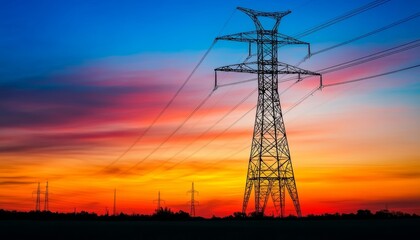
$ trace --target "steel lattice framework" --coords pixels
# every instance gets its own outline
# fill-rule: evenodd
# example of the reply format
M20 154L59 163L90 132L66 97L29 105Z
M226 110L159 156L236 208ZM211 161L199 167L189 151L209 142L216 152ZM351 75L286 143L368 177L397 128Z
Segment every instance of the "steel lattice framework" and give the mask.
M187 203L190 204L190 215L191 217L195 217L195 209L196 203L198 206L199 202L195 200L195 194L198 194L198 190L197 192L194 188L194 182L192 182L192 186L191 190L186 193L191 193L191 200Z
M238 7L238 9L249 16L255 24L257 30L218 37L217 40L226 40L244 42L257 45L257 61L247 62L220 67L215 69L216 79L218 71L230 72L251 73L258 75L258 99L254 129L242 210L245 214L253 188L255 192L255 214L263 215L270 195L277 213L282 217L284 217L286 189L293 202L297 215L301 217L301 212L298 194L290 154L280 102L278 90L278 74L297 74L299 79L301 75L318 75L320 79L320 86L322 86L322 78L321 74L299 68L278 61L278 49L280 45L293 44L302 44L307 46L310 55L310 44L291 37L278 33L278 27L282 18L292 11L278 12L264 12ZM260 21L260 17L270 18L274 20L274 24L271 30L265 30Z

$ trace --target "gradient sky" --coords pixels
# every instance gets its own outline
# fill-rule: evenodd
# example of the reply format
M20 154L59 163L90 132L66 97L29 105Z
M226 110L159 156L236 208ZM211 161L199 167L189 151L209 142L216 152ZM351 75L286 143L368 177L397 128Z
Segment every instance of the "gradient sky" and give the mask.
M257 87L255 82L218 89L184 126L154 153L150 155L184 120L213 89L213 68L243 61L248 53L247 45L233 42L218 42L190 81L168 109L144 137L121 159L112 164L148 127L182 84L216 36L254 29L251 19L234 9L239 6L266 11L292 10L291 14L283 18L279 32L292 36L372 1L280 0L190 1L44 1L2 0L0 11L0 187L0 209L31 210L35 208L35 189L39 181L43 190L47 180L50 186L50 210L68 212L74 209L104 213L107 208L112 209L114 188L117 188L117 209L127 213L153 213L158 190L170 209L187 211L188 191L193 180L199 192L197 214L206 217L214 215L225 216L241 209L255 110L225 132L228 127L256 104L256 93L244 102L222 121L208 129ZM284 116L303 214L331 212L350 212L366 208L376 211L387 207L391 210L420 214L420 70L417 68L353 84L327 88L318 92ZM316 51L358 36L419 12L420 1L393 0L302 38ZM300 66L313 71L419 39L420 17L393 28L310 58ZM324 75L324 82L329 84L377 74L419 64L420 49L413 49L347 69ZM280 97L285 111L317 85L316 79L308 79L294 86ZM279 49L280 61L295 64L305 57L306 49L301 46L290 46ZM254 77L241 74L221 74L219 80L222 84ZM294 213L288 197L286 214ZM290 83L281 83L280 89L288 87ZM270 202L266 213L273 212Z

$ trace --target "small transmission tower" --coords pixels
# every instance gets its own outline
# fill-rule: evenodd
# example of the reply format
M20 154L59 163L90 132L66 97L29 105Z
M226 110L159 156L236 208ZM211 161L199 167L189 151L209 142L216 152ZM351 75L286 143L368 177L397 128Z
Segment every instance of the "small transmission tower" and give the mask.
M116 187L114 190L114 196L113 211L113 216L116 216Z
M44 199L44 211L49 211L49 193L48 184L48 180L46 183L46 187Z
M36 204L35 211L39 212L40 211L41 201L40 197L41 193L40 186L40 182L38 182L38 184L36 192Z
M250 17L254 23L257 30L218 37L216 40L225 40L243 42L248 42L250 51L252 43L257 45L257 61L251 62L246 61L242 63L215 68L215 83L217 84L217 71L229 72L252 73L258 75L258 99L254 129L245 189L242 212L246 213L247 205L253 189L255 194L255 214L263 215L268 200L270 196L279 215L284 216L286 189L293 202L297 215L301 217L301 210L298 195L283 118L278 91L278 74L297 74L299 82L302 75L319 75L322 87L322 76L318 73L313 72L290 65L278 61L278 45L295 44L307 45L310 57L310 44L291 37L278 33L278 27L282 18L292 11L278 12L264 12L238 7L238 9ZM274 26L269 30L265 29L260 21L261 17L274 19Z
M162 209L161 204L161 202L165 202L166 201L162 200L160 195L160 191L158 191L158 198L155 200L153 201L157 203L157 207L156 212L160 211Z
M196 203L198 206L199 202L197 201L195 201L195 193L199 194L197 193L199 192L195 190L194 187L194 182L192 182L192 186L191 190L186 193L191 193L191 199L188 203L190 206L190 216L195 217L195 207Z

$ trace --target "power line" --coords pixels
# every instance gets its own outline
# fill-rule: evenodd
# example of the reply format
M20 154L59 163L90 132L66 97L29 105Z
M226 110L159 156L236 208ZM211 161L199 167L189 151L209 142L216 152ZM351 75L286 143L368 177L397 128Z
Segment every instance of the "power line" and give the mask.
M420 12L418 12L414 14L405 18L399 20L383 27L374 30L356 37L354 38L343 42L317 51L311 53L311 56L313 56L326 51L345 45L350 43L364 38L378 33L391 28L399 25L403 23L407 22L420 16Z
M147 155L143 159L139 161L134 165L127 170L121 173L126 173L134 169L140 164L145 161L151 156L158 150L170 139L178 132L193 115L207 102L212 95L214 91L215 90L211 91L209 95L201 101L199 105L196 106L196 107L187 117L175 130L171 132L171 134L166 137L164 141L163 141Z
M246 112L239 118L234 122L227 128L221 132L203 146L198 149L188 156L165 170L169 170L172 169L183 162L184 162L200 151L204 148L206 147L219 137L225 133L231 128L235 125L248 114L256 108L256 105L250 109Z
M368 10L375 7L383 4L389 1L389 0L385 1L375 1L363 6L348 12L341 16L337 17L297 35L295 35L299 38L320 30L357 14ZM374 34L402 23L410 20L418 16L418 13L407 18L401 20L389 25L382 28L369 33L347 41L337 45L324 49L321 51L316 52L316 54L330 50L368 36ZM254 78L238 82L223 84L215 87L226 87L249 82L257 80ZM212 125L211 129L219 122L233 111L230 111L220 119L217 123ZM244 98L241 102L243 102L253 94L250 94ZM312 95L318 88L310 92L308 97ZM167 162L171 160L174 156L162 164L157 167L159 167L163 165ZM295 84L291 84L284 92L291 88ZM293 79L288 79L278 82L287 82ZM179 152L175 154L177 155L181 152L187 148L185 147ZM303 100L300 100L295 107L300 104ZM205 134L202 134L198 137L200 137ZM209 129L204 132L207 133ZM297 84L301 79L296 82ZM236 109L238 105L234 107ZM287 110L290 111L291 109Z
M388 75L393 74L404 71L420 67L420 64L411 66L391 71L374 75L346 81L342 82L333 83L324 85L323 88L325 88L342 85L363 81ZM284 113L285 116L287 113L312 95L318 88L312 91L304 97L291 107L287 109ZM226 160L250 147L246 145L246 147L237 152L234 153L225 158L207 166L204 168L200 169L200 171L207 169L215 164ZM216 136L213 140L223 134L240 120L253 110L256 107L253 107L244 114L220 134ZM40 202L40 198L39 196L41 192L39 186L37 192L37 205L36 209L39 209ZM170 170L181 162L179 163L164 170ZM115 189L114 191L114 214L115 212ZM207 144L198 150L203 149L205 147L212 142L212 141ZM74 202L63 201L67 203L74 203ZM63 202L62 200L54 200L59 201ZM49 191L46 189L46 193Z
M329 26L333 24L370 9L389 1L389 0L385 1L375 1L371 3L351 11L341 16L334 19L330 20L325 23L315 27L300 34L297 36L300 37L305 36L309 34ZM127 152L131 150L138 141L144 136L160 117L163 113L171 104L176 97L181 91L202 62L216 42L216 39L211 46L202 58L184 83L174 96L161 112L158 116L140 137L116 160L106 167L106 168L114 164L124 156ZM129 171L134 168L147 159L155 152L175 134L185 123L190 118L186 118L188 119L182 123L180 127L179 127L162 143L143 159L137 163L127 171ZM233 12L227 22L232 18L234 12ZM225 24L222 29L226 28L226 22ZM235 83L229 84L230 85L237 84ZM194 112L199 109L196 108ZM189 117L193 116L191 113Z
M357 37L340 43L320 50L315 52L311 54L311 57L318 54L334 49L363 38L377 33L411 20L420 16L420 12L410 16L388 25ZM253 78L251 79L245 80L231 83L223 84L218 85L217 88L225 87L230 86L256 81L258 78ZM377 54L379 54L409 45L419 41L420 40L415 40L408 43L382 51L361 58L367 58ZM296 77L292 77L278 82L285 82L290 81L296 79ZM296 65L298 66L304 62L309 58L305 57ZM330 66L330 67L318 70L319 71L324 71L334 67L338 67L338 65L334 66ZM410 49L419 46L417 45L411 46L404 50L408 50ZM385 56L387 56L398 53L399 51L391 53ZM346 62L339 65L349 64L351 62ZM362 60L360 59L355 59L351 61ZM371 61L377 58L369 60ZM327 72L322 72L325 73Z
M143 131L135 141L120 155L112 162L105 167L99 172L101 172L106 169L113 165L117 162L131 150L150 130L156 123L166 111L169 107L174 101L190 80L199 67L217 42L217 40L214 40L212 44L201 58L197 64L189 75L173 96L169 101L154 119L151 124L147 127L145 131Z
M335 24L345 20L359 14L379 6L386 3L390 1L391 0L376 0L378 1L374 1L362 6L349 11L341 15L331 19L323 23L306 30L305 31L295 35L293 37L298 39L316 32ZM256 54L252 54L247 57L248 61L252 56L256 56ZM278 46L280 47L285 46L282 44Z
M351 67L382 58L399 53L405 51L415 48L420 46L420 39L419 39L391 48L378 52L362 57L349 61L326 68L318 70L323 73L327 73L340 70Z
M216 136L206 144L195 151L191 154L185 158L166 169L164 170L168 170L172 169L183 162L187 160L207 146L220 136L222 135L226 132L237 123L241 120L249 113L257 107L255 106L249 110L234 122L227 128ZM201 134L189 144L187 145L179 152L176 155L183 151L189 146L190 146L203 136L224 119L235 110L243 103L253 95L258 89L255 89L252 91L228 112L220 119L208 128L206 131ZM172 157L153 169L149 172L149 173L154 171L164 165L164 164L168 162L176 156L172 156ZM280 96L294 85L298 83L300 81L296 81L296 82L292 84L287 88L280 93L279 96Z
M359 58L355 59L342 63L318 70L316 71L324 74L340 70L364 63L381 58L394 54L414 48L420 46L420 44L412 44L418 42L420 40L416 40L405 44L375 53ZM292 108L294 108L315 93L319 88L313 90L303 98L293 105ZM280 95L282 94L296 84L307 77L303 77L291 85L283 91ZM289 78L291 79L286 79L278 82L283 82L288 81L295 80L295 78ZM251 96L247 96L240 102L244 101ZM181 161L182 162L186 160L191 157L191 155ZM233 126L229 126L226 131L232 127ZM199 151L195 151L192 155L193 155ZM285 113L291 110L292 109L288 109ZM239 120L246 115L245 113ZM216 139L212 139L210 143ZM204 147L208 145L207 143ZM199 149L200 151L203 147ZM225 131L221 132L224 133Z
M322 89L322 86L315 88L306 95L300 99L294 104L285 111L284 111L283 115L285 115L286 114L299 105L304 101L310 97L313 96L314 93L319 90Z
M365 63L382 58L399 53L405 51L415 48L420 46L420 39L416 39L407 43L402 44L388 49L377 52L361 57L354 59L341 63L331 66L327 67L317 70L317 71L323 73L321 74L326 74L328 73L337 71L351 67ZM296 80L296 76L291 78L286 79L283 81L287 81ZM305 79L309 77L304 77L301 79Z
M418 65L415 65L399 69L383 73L366 77L350 80L342 82L333 83L329 84L325 84L323 87L325 88L335 86L347 84L356 82L368 80L370 79L379 77L396 73L403 71L404 71L415 68L420 67L420 64L416 64Z
M327 84L323 85L323 88L333 87L336 86L348 84L367 80L396 73L420 67L420 64L416 64L418 65L415 65L399 69L383 73L365 77L346 81L342 82ZM213 166L214 165L224 161L236 155L249 148L248 144L246 147L242 148L238 151L235 152L227 157L213 163L209 164L205 167L200 169L199 171L202 171L207 169ZM300 104L314 94L319 88L313 90L308 94L300 100L299 99L298 104L295 104L284 112L284 116L285 115L291 110ZM247 111L246 114L242 115L241 118L245 117L245 115L249 113L251 111ZM252 109L251 110L255 109L255 105ZM168 170L173 169L171 168L169 169L165 169ZM229 126L232 127L233 125Z
M164 170L170 170L172 169L181 163L187 160L217 139L217 138L221 136L229 130L247 115L254 110L257 106L257 104L250 109L242 115L234 122L225 129L206 144L191 154L186 158L185 158L172 166ZM288 112L299 105L304 101L313 95L316 91L321 89L322 88L318 87L314 89L311 92L306 95L295 104L291 107L286 110L283 114L283 116L287 114L287 112ZM211 166L217 163L223 162L225 160L243 151L248 148L250 147L246 145L246 147L237 152L234 153L225 158L210 165ZM295 82L286 89L288 89L297 83L298 82ZM283 94L286 90L282 91L279 95Z
M107 168L111 166L117 162L132 149L155 124L169 107L185 86L189 81L198 68L204 60L217 41L218 40L214 40L212 44L200 60L191 73L184 82L172 98L148 127L134 142L129 148L122 153L118 158L105 167L102 171ZM343 15L330 20L322 24L307 30L304 32L297 35L296 37L301 37L305 36L334 24L343 20L370 9L383 4L391 0L378 0L358 8L350 11ZM220 32L224 31L223 30L234 15L235 11L233 11L231 15L225 23L222 28Z
M208 128L192 141L191 143L187 144L179 151L174 155L168 159L163 162L159 165L148 172L150 173L161 167L174 158L190 146L216 126L216 125L222 121L231 113L235 110L244 102L256 92L258 90L253 90L244 98L237 104L227 113L221 118L217 121L215 122Z
M322 69L316 71L324 74L329 73L347 68L370 61L385 57L394 54L411 49L420 45L420 44L416 44L412 45L420 40L416 40L405 44L375 53L359 58L342 63ZM226 132L244 117L252 110L257 106L255 106L244 114L236 121L213 139L202 147L195 151L190 155L174 165L165 170L173 169L172 168L185 161L194 155L199 151L210 144L217 138ZM302 103L304 101L315 93L315 92L321 88L315 88L296 103L289 109L288 109L283 113L285 114ZM305 78L300 79L291 85L283 91L280 95L302 80L307 77L303 77ZM287 81L294 80L293 78L284 80L282 81ZM244 99L246 99L250 96L248 96Z
M174 101L195 73L204 60L210 52L216 43L218 39L215 39L207 50L189 75L174 95L159 113L149 126L141 134L127 149L112 162L102 169L100 172L108 168L116 163L132 149L150 130L156 123L161 117L163 114L169 107ZM236 12L236 8L233 11L218 33L219 36L221 33L226 27L232 18L235 12Z
M362 13L366 11L384 4L390 1L391 0L377 0L352 10L340 16L338 16L319 25L306 30L303 32L293 36L296 38L301 38L308 35L325 28L342 21L347 19L358 14Z

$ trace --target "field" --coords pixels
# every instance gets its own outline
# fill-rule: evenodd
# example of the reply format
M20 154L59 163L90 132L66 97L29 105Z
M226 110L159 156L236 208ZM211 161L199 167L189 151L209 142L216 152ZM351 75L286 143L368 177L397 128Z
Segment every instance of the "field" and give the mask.
M232 221L225 220L213 221L208 220L196 221L72 221L50 221L0 220L0 239L261 239L265 238L272 239L280 239L289 238L294 240L299 239L416 239L420 234L420 219L380 219L358 220L290 220Z

